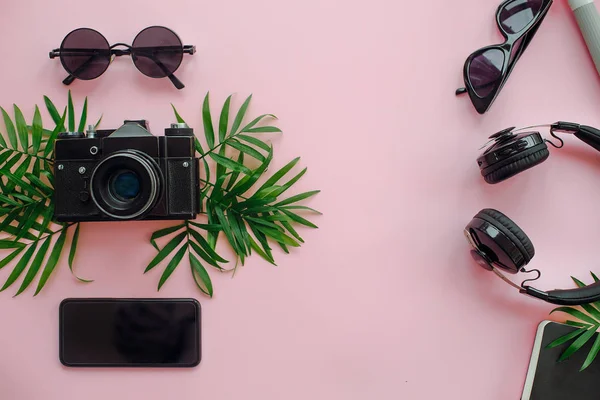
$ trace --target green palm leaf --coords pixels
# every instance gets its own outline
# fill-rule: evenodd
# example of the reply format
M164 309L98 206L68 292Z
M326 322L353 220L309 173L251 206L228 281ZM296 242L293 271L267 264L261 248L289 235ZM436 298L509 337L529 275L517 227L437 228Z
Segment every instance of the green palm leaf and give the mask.
M276 266L275 262L272 256L268 254L258 245L254 239L250 236L249 238L249 242L252 249L261 257L270 263Z
M239 134L235 136L238 139L246 142L262 149L266 151L269 151L270 147L269 145L261 140L251 136L240 134Z
M600 335L597 335L595 340L589 353L580 370L581 371L585 370L588 366L589 367L597 355L600 350Z
M8 147L3 135L0 132L0 147L6 148Z
M13 105L15 117L15 123L17 131L23 152L28 153L29 149L29 133L26 121L20 109L15 105Z
M45 256L47 252L52 238L48 236L41 246L34 259L23 281L21 286L15 295L15 297L22 293L26 289L27 289L37 274L41 266Z
M51 100L46 96L44 96L44 101L48 112L56 125L58 130L60 131L64 131L66 130L64 124L64 118L61 123L61 118L60 114ZM65 108L64 114L66 115L67 109Z
M247 154L252 157L260 161L264 161L265 157L260 152L249 146L245 145L234 139L227 142L229 146L239 151L239 152Z
M67 228L65 226L61 231L60 235L56 242L48 259L45 266L37 288L33 296L37 296L43 288L54 270L59 260L65 241L67 232Z
M583 347L594 335L600 327L600 301L592 304L584 304L580 306L583 311L575 307L559 307L551 311L551 314L555 312L562 312L574 317L580 321L566 320L565 324L580 328L559 338L547 346L550 347L555 347L566 343L572 340L574 340L561 355L559 361L566 360ZM600 350L600 340L597 336L581 368L582 371L589 367L596 358ZM578 288L582 288L588 285L573 276L572 278ZM592 277L596 283L598 279L595 274L591 272Z
M158 290L162 289L161 288L174 271L181 261L184 255L188 248L187 244L186 244L180 248L180 249L171 260L168 264L160 279L158 286Z
M167 257L183 240L187 234L186 232L183 232L173 238L156 256L149 264L144 272L145 274L151 270Z
M200 245L204 252L208 255L209 259L215 260L216 262L223 263L227 263L229 262L220 256L216 252L202 235L193 229L189 229L188 231L196 241ZM208 261L207 259L204 260Z
M188 242L190 246L197 255L208 263L212 266L220 270L222 270L222 269L217 262L206 253L198 244L193 241Z
M59 115L59 121L55 128L51 133L45 146L44 151L44 157L47 157L53 153L54 143L59 133L64 131L63 126L65 122L66 116L66 110L61 117Z
M86 96L84 103L77 132L85 132L87 118L88 100Z
M587 343L592 337L596 333L596 329L598 329L598 325L596 325L579 336L562 354L559 359L559 362L567 359L573 354Z
M35 241L28 249L23 256L16 265L4 284L0 290L0 292L4 291L14 283L26 268L28 264L36 249L37 244Z
M36 105L32 125L32 153L37 154L42 140L43 132L43 128L41 115L38 107Z
M600 310L593 304L583 304L581 307L596 320L600 321ZM572 279L579 288L582 288L586 286L583 282L574 277L571 277Z
M232 96L230 95L226 100L223 107L220 115L219 124L219 142L223 142L226 139L229 118L230 104Z
M69 89L68 94L68 101L67 105L68 113L68 128L71 133L75 130L75 118L74 105L71 94L71 92Z
M233 186L236 182L240 174L240 171L234 171L229 175L229 180L225 189L227 191L229 191ZM244 153L240 152L237 159L236 163L243 165L244 163Z
M576 321L568 320L564 322L566 323L564 324L576 327L581 327L588 328L592 326L589 324L584 323Z
M0 107L0 110L2 114L6 129L8 138L12 148L13 149L17 150L18 146L18 144L15 127L10 117L6 111L5 112L4 108Z
M250 103L252 98L251 94L244 102L238 111L234 120L234 122L231 129L231 135L233 135L237 133L239 128L240 127Z
M555 340L549 344L548 343L547 348L552 348L557 347L568 342L573 339L576 338L582 334L589 330L590 329L584 327L569 333Z
M279 207L295 203L313 196L319 193L320 191L318 190L314 190L316 191L311 191L299 194L279 202L274 205Z
M278 119L275 115L271 114L264 114L256 118L243 128L241 132L251 132L254 126L256 125L262 120L269 117L274 119ZM271 131L273 132L281 132L279 129L275 128L276 130ZM266 131L261 131L258 130L254 132L268 132ZM268 128L272 128L274 127L270 127Z
M282 132L279 128L271 126L263 126L265 127L250 128L246 128L242 131L244 132L249 133L278 133Z
M209 100L209 93L207 93L204 100L202 109L202 113L204 128L205 136L208 147L211 149L215 146L215 138L210 109Z
M248 175L252 173L250 169L245 166L234 161L226 157L212 153L209 156L218 164L235 172L240 172Z
M153 233L150 239L150 242L155 249L159 251L161 251L160 250L157 243L156 244L156 240L163 237L175 232L181 229L186 225L184 224L180 224L178 225L158 230Z
M558 307L551 311L550 314L552 314L556 312L561 312L566 313L578 319L594 325L598 323L595 319L574 308L568 307Z
M196 257L191 253L189 253L189 257L192 275L196 284L201 291L210 297L213 297L213 288L211 280L209 274ZM200 282L198 279L199 276Z
M172 108L176 117L177 122L180 123L185 123L185 121L180 115L173 104L171 103Z
M306 219L292 212L285 209L281 209L281 211L285 214L293 221L302 225L312 228L317 228L319 227ZM600 317L600 312L599 315Z
M74 277L79 281L83 283L90 283L94 281L92 280L84 279L75 274L73 264L77 249L79 238L80 223L77 223L75 231L72 238L68 261L69 269Z
M25 247L19 247L14 251L0 261L0 269L4 268L7 265L23 251Z

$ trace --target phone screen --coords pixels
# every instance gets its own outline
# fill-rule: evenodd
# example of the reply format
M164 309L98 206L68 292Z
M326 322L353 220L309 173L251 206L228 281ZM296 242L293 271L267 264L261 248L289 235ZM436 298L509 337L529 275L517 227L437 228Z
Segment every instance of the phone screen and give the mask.
M200 305L196 300L190 299L65 299L60 306L60 360L64 365L74 367L193 367L200 363Z

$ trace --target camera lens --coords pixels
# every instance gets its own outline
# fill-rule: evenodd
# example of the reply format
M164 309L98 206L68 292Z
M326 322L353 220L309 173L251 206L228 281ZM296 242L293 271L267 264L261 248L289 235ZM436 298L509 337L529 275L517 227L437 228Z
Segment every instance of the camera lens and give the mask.
M160 197L164 180L162 173L157 163L145 153L135 150L123 150L111 154L102 160L93 171L90 182L90 190L92 199L98 209L110 218L122 220L138 219L142 218L152 210Z
M132 171L118 171L110 180L110 192L118 199L122 201L128 201L136 198L140 191L140 180L138 175Z

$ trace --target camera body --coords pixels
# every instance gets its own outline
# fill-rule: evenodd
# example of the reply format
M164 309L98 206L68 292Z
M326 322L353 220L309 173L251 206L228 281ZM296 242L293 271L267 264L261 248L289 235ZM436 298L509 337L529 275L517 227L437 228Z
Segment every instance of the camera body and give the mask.
M184 124L173 124L165 130L165 136L155 136L150 133L146 120L126 121L116 130L95 130L90 126L87 132L65 132L58 135L54 145L55 160L54 165L54 215L58 222L145 220L174 220L195 219L199 211L199 160L196 156L193 130Z

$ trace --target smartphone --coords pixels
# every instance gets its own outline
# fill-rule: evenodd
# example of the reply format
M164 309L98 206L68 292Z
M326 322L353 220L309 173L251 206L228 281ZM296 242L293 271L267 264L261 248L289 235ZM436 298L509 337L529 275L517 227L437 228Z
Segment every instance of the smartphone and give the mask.
M201 362L201 306L195 299L109 299L97 298L79 299L71 298L62 301L59 308L59 357L62 364L70 367L195 367Z

